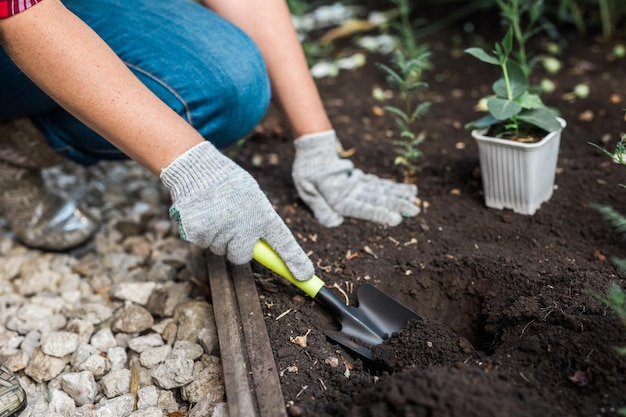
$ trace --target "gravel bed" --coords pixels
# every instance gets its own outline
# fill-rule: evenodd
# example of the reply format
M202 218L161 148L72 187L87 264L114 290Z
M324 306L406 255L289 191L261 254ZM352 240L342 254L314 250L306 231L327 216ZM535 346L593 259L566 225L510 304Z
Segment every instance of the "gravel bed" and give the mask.
M84 201L103 224L90 244L67 253L48 253L29 249L15 242L5 227L0 228L0 361L17 374L27 393L29 406L21 416L70 417L162 417L215 417L228 415L213 308L208 297L206 273L198 249L180 239L176 227L168 217L169 197L161 187L157 178L132 161L103 163L87 168L67 165L45 171L46 182L63 194Z

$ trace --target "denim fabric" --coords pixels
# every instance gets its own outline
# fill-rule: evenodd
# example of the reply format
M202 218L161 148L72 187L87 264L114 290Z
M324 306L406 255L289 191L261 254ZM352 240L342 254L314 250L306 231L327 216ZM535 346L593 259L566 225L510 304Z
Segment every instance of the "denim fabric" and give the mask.
M270 88L266 70L260 52L249 37L236 27L209 10L188 0L63 0L64 4L91 27L106 41L137 77L159 97L198 130L200 134L219 148L225 148L245 136L264 117L270 98ZM63 110L32 83L17 69L4 52L0 49L0 119L28 115L39 124L51 146L61 154L83 165L88 165L103 159L122 159L127 158L111 144ZM155 118L152 123L160 122Z

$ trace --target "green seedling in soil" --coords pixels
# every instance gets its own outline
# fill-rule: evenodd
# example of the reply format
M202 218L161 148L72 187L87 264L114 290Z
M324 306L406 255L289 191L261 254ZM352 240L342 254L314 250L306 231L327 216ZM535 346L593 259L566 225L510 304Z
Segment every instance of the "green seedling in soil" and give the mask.
M414 57L410 58L401 50L395 50L391 66L379 63L378 67L385 73L386 77L392 88L400 92L404 107L398 107L391 105L382 107L394 116L401 140L397 140L393 142L396 154L395 164L405 166L405 176L411 176L417 171L418 167L417 161L423 152L418 148L426 138L423 132L417 133L416 122L424 116L430 109L432 102L428 101L423 101L416 104L416 95L428 89L428 84L421 79L423 71L429 67L430 52L425 46Z
M626 331L626 293L617 283L613 282L608 288L605 296L594 293L590 294L610 308L619 318ZM620 234L626 237L626 217L609 206L597 204L591 204L590 206L599 212L614 228ZM597 148L616 162L622 165L626 166L626 161L625 157L626 149L626 134L617 144L613 153L595 144L591 143L591 145ZM626 259L614 257L610 260L624 273L626 273ZM621 355L626 355L626 346L615 348ZM626 416L626 407L618 410L619 415ZM626 188L622 183L621 186Z
M544 104L539 95L530 92L528 75L519 63L512 57L513 49L513 36L514 28L510 27L506 33L501 43L496 43L491 55L481 48L467 48L465 52L486 63L500 67L502 75L492 86L495 95L486 98L488 114L481 118L466 125L467 129L485 129L490 128L488 135L501 138L524 138L533 136L544 137L545 133L555 131L561 128L556 114ZM521 55L518 48L517 56Z
M605 296L592 292L591 295L611 309L619 318L626 331L626 293L617 283L612 282L607 290ZM612 224L619 233L626 234L626 217L608 206L595 204L591 207L599 211L602 216ZM626 259L613 257L612 262L624 273L626 273ZM614 347L618 353L622 355L626 355L626 346ZM626 416L626 407L618 410L619 415Z
M392 0L396 7L400 21L396 27L400 37L400 44L402 49L404 50L405 56L412 57L417 57L420 52L419 47L415 38L415 28L410 16L411 14L412 7L409 0Z

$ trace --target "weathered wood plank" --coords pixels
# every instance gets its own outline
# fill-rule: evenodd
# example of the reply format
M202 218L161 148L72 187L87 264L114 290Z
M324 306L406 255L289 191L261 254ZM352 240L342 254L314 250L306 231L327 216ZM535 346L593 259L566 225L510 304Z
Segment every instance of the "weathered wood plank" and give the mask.
M259 417L254 394L248 376L248 360L243 337L242 324L233 284L225 265L223 258L207 253L206 258L210 285L219 341L221 360L224 376L225 387L230 417Z
M213 255L207 251L205 255L219 339L229 411L230 417L287 417L279 379L253 276L249 265L233 266L224 262L224 258Z
M253 276L249 265L231 268L232 276L239 304L240 314L242 320L251 373L254 383L259 410L262 417L283 417L287 416L278 373L272 351L270 342Z

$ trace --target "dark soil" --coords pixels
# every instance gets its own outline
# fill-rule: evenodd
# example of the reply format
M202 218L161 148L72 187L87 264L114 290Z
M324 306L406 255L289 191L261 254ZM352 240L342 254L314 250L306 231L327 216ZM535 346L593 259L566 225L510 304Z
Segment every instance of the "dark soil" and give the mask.
M257 264L253 265L290 416L615 416L619 408L626 407L626 360L613 347L626 345L626 332L613 312L592 297L591 293L604 293L612 281L625 287L626 281L609 257L626 257L623 238L589 205L596 202L626 211L626 190L619 187L626 170L589 145L592 141L612 150L625 129L626 85L626 60L611 57L612 44L600 44L591 37L565 32L561 72L551 77L557 90L543 99L560 110L568 124L562 135L554 196L531 217L484 207L477 146L463 126L480 115L473 109L478 99L489 92L496 70L461 52L477 38L461 32L461 23L428 37L434 68L425 75L430 87L422 98L434 101L432 109L420 123L428 138L422 145L421 170L409 180L418 184L423 213L391 228L349 218L338 228L322 228L296 194L290 173L293 151L290 132L274 110L237 153L236 160L251 171L317 266L318 275L332 288L337 286L350 295L350 304L356 304L355 289L366 280L425 318L411 323L373 351L390 368L384 372L371 366L325 337L324 330L338 328L324 308ZM388 58L370 55L364 68L319 81L319 88L344 148L354 150L351 160L364 171L403 182L402 168L395 166L392 143L396 127L390 114L376 115L372 87L388 88L375 63ZM591 94L583 100L567 96L581 81L590 85ZM305 349L291 341L309 332ZM486 32L478 26L476 32L487 38L499 34ZM543 48L546 39L538 39L533 48ZM538 67L535 82L546 75Z

